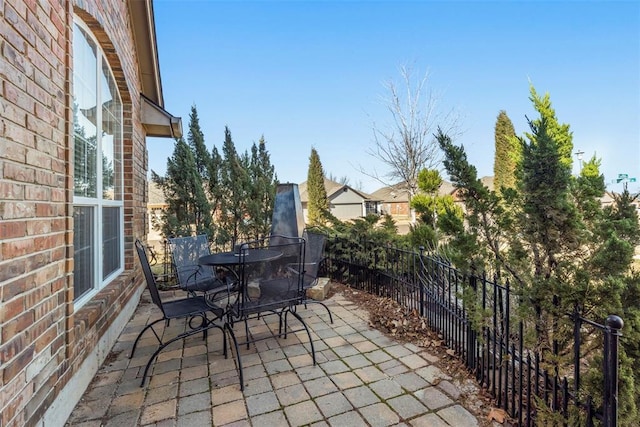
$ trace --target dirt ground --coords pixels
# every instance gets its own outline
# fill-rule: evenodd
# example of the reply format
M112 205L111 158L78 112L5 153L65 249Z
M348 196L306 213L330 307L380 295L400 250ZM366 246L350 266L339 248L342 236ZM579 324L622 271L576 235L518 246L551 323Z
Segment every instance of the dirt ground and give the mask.
M484 426L490 426L501 425L508 426L512 425L503 411L492 406L492 397L480 387L473 376L451 350L444 345L442 338L427 328L424 320L415 312L407 312L399 304L388 298L379 297L363 291L359 291L332 281L329 296L339 293L368 312L370 325L393 338L403 342L409 342L423 348L439 359L436 365L445 373L453 378L452 382L458 386L462 392L459 400L464 407L473 412L479 419L484 421Z

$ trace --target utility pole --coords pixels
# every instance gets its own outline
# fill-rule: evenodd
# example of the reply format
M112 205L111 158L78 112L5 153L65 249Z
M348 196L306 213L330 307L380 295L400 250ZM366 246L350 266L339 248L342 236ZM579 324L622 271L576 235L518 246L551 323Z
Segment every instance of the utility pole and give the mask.
M584 152L580 150L579 150L574 154L576 155L579 162L579 170L578 174L580 174L582 170L582 164Z

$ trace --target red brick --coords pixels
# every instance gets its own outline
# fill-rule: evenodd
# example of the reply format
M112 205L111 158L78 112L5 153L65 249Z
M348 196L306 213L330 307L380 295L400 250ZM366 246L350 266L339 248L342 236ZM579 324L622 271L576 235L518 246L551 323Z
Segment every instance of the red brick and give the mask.
M16 68L14 64L7 60L2 60L4 61L0 61L0 76L4 77L6 81L10 82L14 85L22 90L26 87L27 74L24 65L21 69ZM23 64L27 66L29 64Z
M50 190L50 201L53 202L64 202L65 200L65 196L66 192L67 191L62 188L54 188ZM64 162L59 162L62 163Z
M26 401L23 393L19 393L13 396L13 398L5 408L3 408L2 415L1 424L7 427L21 427L25 425L24 420L19 417L16 418L16 415L19 409ZM21 390L24 391L24 388Z
M36 0L23 0L26 7L33 13L35 13L37 9L37 5Z
M45 123L56 124L55 115L50 108L46 106L39 102L36 102L34 106L35 110L35 116L43 120Z
M33 358L35 345L31 345L4 366L3 375L3 379L5 383L9 381L21 372L29 363Z
M4 259L16 258L33 252L34 246L32 241L26 240L15 240L17 241L2 242L2 252Z
M26 344L26 338L25 333L17 336L12 340L0 346L0 361L3 365L13 358L19 353L23 350ZM8 383L5 380L4 384Z
M35 83L31 80L27 80L26 84L26 88L27 92L31 95L33 102L32 107L30 111L34 114L37 112L36 107L40 102L46 106L51 105L51 94L40 85ZM45 72L43 81L46 88L50 83L50 73ZM35 69L35 75L40 75L39 71ZM39 117L34 115L33 117L35 118ZM48 123L44 120L45 125Z
M12 27L8 25L2 25L0 28L0 35L5 41L9 43L19 52L23 54L26 49L26 45L24 40L22 36Z
M35 350L39 353L49 345L54 342L58 334L57 330L53 327L49 327L44 333L39 335L35 341Z
M48 219L39 219L33 220L26 221L26 230L28 235L32 236L42 234L46 234L51 232L51 226L52 220Z
M53 212L55 208L50 204L46 203L36 203L35 206L36 217L49 217L53 216Z
M43 153L35 149L28 149L26 155L26 164L38 168L51 169L51 157L45 153Z
M8 179L16 181L33 183L35 178L35 172L32 168L27 168L22 165L11 163L5 163L4 166L3 171L5 179Z
M26 127L35 133L44 137L51 138L52 134L52 129L50 125L34 116L28 115L27 118L27 123Z
M26 311L14 318L9 322L3 326L2 331L2 341L6 342L10 340L15 336L25 331L28 327L32 325L34 321L34 311Z
M12 104L17 107L18 107L26 113L30 113L33 109L33 99L29 96L25 96L23 91L12 84L5 81L3 93L5 99ZM18 123L23 126L24 126L24 123Z
M26 20L26 9L25 11L25 15L21 15L15 22L14 26L24 38L30 46L36 46L36 36L34 30L28 24ZM29 53L29 49L27 49L27 56ZM16 3L20 5L20 2Z
M2 204L0 204L0 216L2 216L4 220L22 219L27 218L31 218L35 216L35 206L33 203L29 203L17 201L9 201Z
M5 121L3 123L4 127L1 134L9 140L17 142L22 144L29 145L33 145L33 134L23 127L14 123Z
M50 315L45 317L39 320L32 325L26 332L27 343L31 344L35 342L41 336L51 327L53 323L52 319L55 313L53 311Z
M38 41L42 41L46 47L51 46L51 34L47 32L41 24L41 22L36 15L37 7L31 11L33 13L29 13L26 20L29 25L33 30L38 37ZM38 51L44 51L48 49L41 47L37 42ZM42 3L43 7L47 3ZM33 1L29 2L33 4Z
M43 267L51 262L51 258L50 253L46 252L34 252L30 256L26 258L26 263L27 271L33 271Z
M59 232L65 232L67 229L66 223L67 223L66 219L62 218L53 218L51 221L51 231L54 232L58 231Z
M66 162L62 159L53 159L52 162L52 168L51 166L52 171L57 173L58 175L58 183L60 184L64 183L64 174L66 170Z
M60 273L58 270L58 265L49 263L35 273L35 282L41 284L40 288L43 290L43 294L38 297L33 303L35 305L43 302L45 298L52 294L48 287L49 285L56 277ZM27 297L27 308L31 307L30 302ZM47 255L47 260L49 257Z
M44 201L50 201L51 199L50 194L51 196L51 188L38 185L25 185L25 200Z
M30 309L41 303L47 302L49 297L51 297L51 293L50 289L48 285L42 285L34 289L30 290L25 296L25 309ZM37 310L35 318L38 319L44 316L41 310ZM54 300L53 304L50 303L46 306L50 309L52 309L57 305ZM46 281L43 282L36 280L36 283L46 283Z
M27 221L21 220L15 221L6 221L0 222L0 240L12 239L26 236L27 226Z
M16 68L18 72L27 75L29 75L32 69L32 65L27 62L23 56L19 55L17 51L9 44L2 44L2 54L7 62L9 64ZM15 81L20 83L26 84L26 79L16 79ZM14 80L10 81L14 82Z
M10 300L19 295L23 293L28 289L27 282L27 278L23 276L17 278L14 280L5 282L2 286L2 300L6 301ZM24 274L25 272L24 265L25 267L25 263L22 259L20 262L14 262L11 264L16 264L20 266L13 271L14 276L9 276L4 280ZM2 279L0 277L0 282Z
M21 17L23 21L25 18L26 20L27 11L26 4L23 2L17 1L19 2L13 2L12 5L14 9L15 7L16 19L18 20L13 21L16 25L19 21Z
M0 116L7 120L20 125L23 126L26 124L26 112L22 109L8 102L4 99L0 98Z
M24 184L17 183L5 181L0 181L0 199L9 200L7 199L24 200L25 188Z

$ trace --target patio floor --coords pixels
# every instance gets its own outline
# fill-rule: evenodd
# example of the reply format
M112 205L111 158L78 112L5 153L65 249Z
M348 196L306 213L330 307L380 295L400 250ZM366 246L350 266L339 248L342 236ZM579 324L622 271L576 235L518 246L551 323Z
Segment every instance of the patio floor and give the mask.
M158 344L150 331L140 342L135 359L128 358L134 340L144 325L158 317L158 309L151 304L146 291L139 306L108 357L71 415L66 425L70 427L117 426L332 426L387 426L396 425L419 426L478 426L484 423L460 404L461 390L435 364L437 357L414 345L395 341L369 326L367 313L338 293L326 301L333 311L334 323L330 325L327 313L321 305L313 304L299 311L312 331L318 365L313 365L305 333L260 341L249 349L242 347L245 382L244 392L240 391L234 357L223 358L221 331L212 329L206 342L200 334L172 344L160 354L144 387L140 387L141 375L148 358ZM185 322L174 321L164 332L173 336L185 328ZM278 317L268 316L254 321L264 323L259 327L270 328ZM236 331L243 330L242 324L237 324Z

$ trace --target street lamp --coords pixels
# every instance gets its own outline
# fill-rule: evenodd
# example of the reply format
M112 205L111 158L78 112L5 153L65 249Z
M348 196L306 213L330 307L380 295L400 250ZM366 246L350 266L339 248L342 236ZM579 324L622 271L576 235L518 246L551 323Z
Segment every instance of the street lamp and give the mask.
M582 163L584 152L580 150L579 150L574 154L576 155L579 162L579 172L581 172L582 168Z

